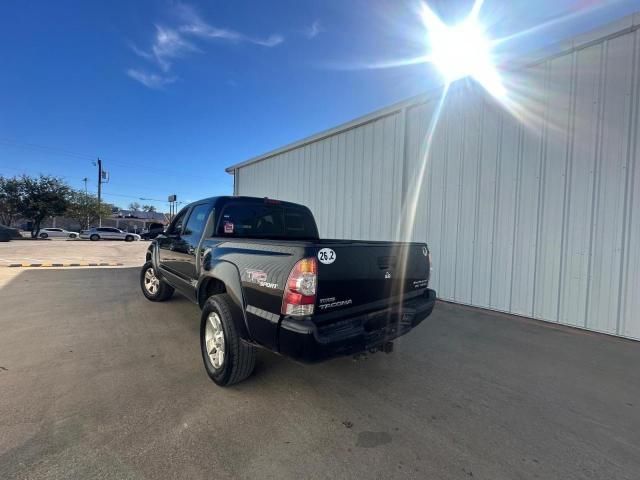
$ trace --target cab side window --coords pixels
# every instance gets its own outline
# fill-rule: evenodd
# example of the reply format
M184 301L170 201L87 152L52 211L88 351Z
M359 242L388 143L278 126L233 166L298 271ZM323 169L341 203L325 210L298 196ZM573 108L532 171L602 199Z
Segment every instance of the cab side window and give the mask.
M208 217L209 211L209 205L204 204L202 205L198 205L194 207L185 226L183 235L197 237L201 237L204 231Z
M184 207L175 217L167 231L167 233L172 234L181 234L184 220L188 209Z

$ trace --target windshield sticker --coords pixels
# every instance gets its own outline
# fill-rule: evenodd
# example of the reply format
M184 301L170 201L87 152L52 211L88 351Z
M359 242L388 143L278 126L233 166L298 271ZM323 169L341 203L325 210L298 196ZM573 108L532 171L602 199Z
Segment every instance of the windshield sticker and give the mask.
M317 257L320 262L324 264L329 264L333 263L336 259L336 254L334 250L330 248L323 248L318 252Z
M232 222L226 221L224 223L224 233L226 234L230 234L234 233L234 225Z

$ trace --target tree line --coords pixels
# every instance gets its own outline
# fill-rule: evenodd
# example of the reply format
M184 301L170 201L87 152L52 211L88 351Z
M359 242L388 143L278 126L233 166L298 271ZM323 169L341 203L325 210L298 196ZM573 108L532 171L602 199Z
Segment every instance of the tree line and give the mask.
M0 224L10 226L19 218L32 221L31 237L36 238L39 233L41 224L46 218L54 216L64 216L77 221L82 229L87 229L101 217L111 216L114 206L104 203L99 203L96 196L70 187L62 178L46 175L41 175L37 177L24 175L10 178L0 176Z
M138 212L141 210L144 212L152 213L150 212L156 212L156 210L155 206L151 205L141 205L137 202L133 202L129 204L129 210L131 210L134 212Z

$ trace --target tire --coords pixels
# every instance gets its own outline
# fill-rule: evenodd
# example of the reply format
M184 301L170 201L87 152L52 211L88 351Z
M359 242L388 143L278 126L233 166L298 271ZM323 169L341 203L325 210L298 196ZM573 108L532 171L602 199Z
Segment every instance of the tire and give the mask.
M42 239L46 239L48 238L48 234L46 233L40 233L39 237Z
M254 371L256 356L256 347L242 341L232 316L231 309L232 302L228 294L219 294L210 297L205 304L201 315L200 339L201 351L206 371L210 378L219 386L228 386L240 382L248 377ZM223 331L223 341L222 345L223 351L222 360L218 366L214 365L209 353L215 351L218 345L210 335L217 330L212 326L215 322L216 315ZM207 335L209 335L210 349L207 349Z
M93 234L88 238L92 241L98 241L100 239L99 235L95 234Z
M169 285L163 280L158 278L155 274L153 264L149 261L143 265L140 275L140 284L143 294L148 300L156 302L161 302L169 299L174 294L174 288Z
M74 233L70 233L72 234L69 234L69 238L72 239L78 238L76 237L78 236Z
M132 242L134 239L134 237L130 235L126 235L124 240L127 242Z

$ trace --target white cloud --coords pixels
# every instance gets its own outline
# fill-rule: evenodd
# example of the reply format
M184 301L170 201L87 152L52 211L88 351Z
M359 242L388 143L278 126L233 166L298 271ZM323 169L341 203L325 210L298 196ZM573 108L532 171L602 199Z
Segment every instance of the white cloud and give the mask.
M195 51L198 49L187 41L176 31L172 29L163 27L156 25L156 36L155 41L152 47L153 54L164 71L168 71L171 65L171 61L176 58L180 58L189 51Z
M323 31L323 29L319 21L320 20L315 20L311 25L307 27L304 31L305 36L310 39L314 38Z
M175 9L180 22L179 31L185 34L204 39L220 39L235 42L246 42L268 47L276 46L284 41L284 37L279 34L273 34L265 38L252 36L230 29L213 26L204 21L194 8L185 4L178 4Z
M247 38L247 41L260 45L268 47L273 47L278 45L284 42L284 36L277 34L273 34L268 37L264 39L251 38Z
M265 38L256 37L252 37L233 30L215 27L207 24L201 21L196 21L198 22L182 25L178 28L181 33L205 39L221 39L239 43L244 42L251 43L267 47L273 47L278 45L284 41L284 37L279 34L273 34Z
M129 69L125 72L128 76L136 80L145 86L149 88L156 89L162 89L163 87L176 81L177 78L173 76L161 75L156 74L147 72L141 70L133 69Z
M205 22L190 6L178 3L173 10L178 21L170 27L155 25L156 29L151 45L148 49L143 49L133 44L129 46L135 54L144 59L157 65L163 74L150 73L140 69L130 69L126 71L127 75L148 87L158 89L175 81L176 77L169 75L175 61L191 53L201 51L193 41L201 40L219 39L237 43L248 43L268 47L274 47L284 42L284 37L279 34L273 34L266 37L254 37L231 29L215 27Z
M139 48L135 45L130 43L130 47L135 54L139 56L148 60L154 60L154 58L152 54Z
M139 56L147 60L156 62L164 72L168 72L171 68L173 61L184 56L189 52L199 51L193 44L183 38L181 34L174 29L156 25L156 33L152 44L149 51L143 50L134 45L131 45L132 50Z

